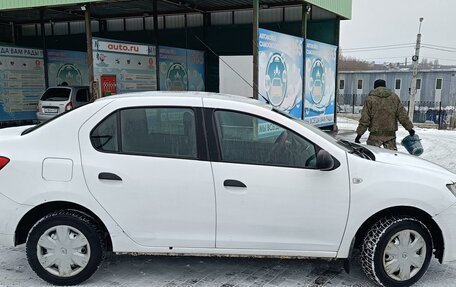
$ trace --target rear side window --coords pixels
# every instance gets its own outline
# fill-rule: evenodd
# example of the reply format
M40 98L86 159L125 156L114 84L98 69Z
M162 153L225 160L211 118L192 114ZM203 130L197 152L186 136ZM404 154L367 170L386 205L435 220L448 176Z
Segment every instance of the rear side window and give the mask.
M41 98L42 101L66 101L68 100L70 95L71 89L65 88L50 88L48 89L47 89Z
M99 151L151 156L194 159L198 159L196 128L194 111L189 108L131 108L118 111L105 119L91 132L91 140L93 147Z
M102 121L92 132L90 137L92 144L94 148L100 151L111 152L119 152L118 141L118 136L117 121L118 123L117 113L114 113Z
M88 98L89 92L88 94L88 89L81 89L77 91L76 97L76 101L79 102L88 102L89 100L89 96Z
M156 156L197 159L197 144L195 120L195 116L193 110L188 108L135 108L133 109L126 109L121 111L122 152L126 153Z

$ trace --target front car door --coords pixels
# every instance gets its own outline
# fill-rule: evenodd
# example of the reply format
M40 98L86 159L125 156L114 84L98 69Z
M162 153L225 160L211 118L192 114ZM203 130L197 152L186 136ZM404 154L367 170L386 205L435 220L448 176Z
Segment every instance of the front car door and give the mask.
M217 211L217 230L216 247L224 249L245 249L264 250L258 253L265 253L277 251L282 255L287 250L302 251L304 256L334 256L338 249L345 229L349 208L349 179L345 153L341 150L337 155L338 167L330 171L321 171L316 169L316 154L320 148L317 143L286 127L287 123L294 122L262 107L255 110L279 121L275 122L259 116L240 105L227 110L214 109L206 112L207 125L214 125L215 141L211 144L218 147L218 158L212 163L216 189ZM217 101L206 100L204 106L217 107ZM313 140L319 139L313 134Z
M215 248L215 198L211 164L206 159L204 136L201 138L201 99L184 98L171 100L151 97L115 100L90 119L80 130L80 143L84 173L90 192L134 242L147 247L176 247Z

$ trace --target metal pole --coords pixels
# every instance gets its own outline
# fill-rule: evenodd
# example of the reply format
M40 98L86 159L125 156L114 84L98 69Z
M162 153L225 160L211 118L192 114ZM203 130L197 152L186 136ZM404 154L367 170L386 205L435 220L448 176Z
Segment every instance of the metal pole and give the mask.
M12 42L14 46L16 43L16 35L15 26L14 22L10 22L11 28L11 32Z
M334 120L333 131L337 131L338 130L337 123L337 108L338 98L337 96L339 92L339 84L337 74L338 76L339 68L339 53L337 53L336 56L336 75L334 80L335 82L335 87L334 108ZM335 36L336 38L336 46L339 47L340 45L340 21L341 21L339 17L337 17L336 32Z
M307 31L308 10L308 7L311 7L305 2L303 2L302 7L302 13L301 32L301 36L303 39L303 67L302 88L302 113L301 118L304 119L305 117L305 111L304 107L305 101L305 94L306 80L305 82L306 74L306 51Z
M439 105L439 124L438 128L439 130L442 129L442 102L440 102Z
M259 19L259 0L253 0L253 28L252 39L253 47L252 45L253 53L253 97L254 99L258 99L259 90L258 89L258 80L259 75L258 66L259 61L258 56L259 58L258 51L258 41Z
M208 82L209 74L208 70L209 64L208 65L209 56L211 55L209 50L208 50L206 46L204 46L205 53L204 54L204 63L205 75L204 79L205 83L204 82L205 91L210 91L207 85L209 81ZM207 43L208 34L207 30L210 25L211 17L210 13L204 13L203 16L203 37L204 43Z
M355 100L356 94L353 94L352 97L352 113L355 114Z
M185 42L186 52L185 50L186 56L186 61L185 66L187 77L187 82L186 89L188 92L189 88L189 78L188 61L188 28L187 19L187 15L185 12L184 16L185 32Z
M415 98L417 91L417 84L416 86L417 78L419 60L419 56L421 43L421 25L424 19L425 18L420 18L420 22L419 31L417 35L415 54L412 59L414 64L413 69L411 88L410 98L409 117L413 123L414 112L415 106Z
M43 56L43 62L44 72L45 84L46 90L49 86L48 67L47 47L45 30L44 17L45 9L41 9L40 12L40 25L42 42Z
M156 74L157 86L157 90L160 91L160 77L159 48L159 42L158 15L158 11L157 4L158 0L154 0L153 3L153 16L154 30L156 58Z
M90 93L93 100L94 100L99 97L101 97L102 96L97 93L95 95L94 86L94 77L93 60L92 37L91 18L90 5L86 5L85 8L85 26L86 38L87 54L88 76ZM95 99L94 96L96 97Z

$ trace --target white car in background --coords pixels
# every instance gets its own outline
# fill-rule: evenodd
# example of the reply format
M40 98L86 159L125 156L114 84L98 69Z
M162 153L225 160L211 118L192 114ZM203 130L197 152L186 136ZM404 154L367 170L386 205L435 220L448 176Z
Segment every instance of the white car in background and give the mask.
M60 86L56 87L51 87L47 89L41 97L38 104L37 111L37 118L39 122L43 122L48 120L60 114L73 109L89 103L90 99L90 94L88 86Z
M253 100L237 97L203 93L151 92L108 97L72 111L38 126L9 128L0 132L0 243L12 246L26 244L27 257L31 267L41 278L52 284L63 285L79 284L90 277L98 268L105 252L125 253L250 256L343 259L349 262L353 248L361 248L362 267L369 278L385 286L410 286L424 274L433 255L441 262L456 260L456 175L434 164L408 155L336 140L315 128Z

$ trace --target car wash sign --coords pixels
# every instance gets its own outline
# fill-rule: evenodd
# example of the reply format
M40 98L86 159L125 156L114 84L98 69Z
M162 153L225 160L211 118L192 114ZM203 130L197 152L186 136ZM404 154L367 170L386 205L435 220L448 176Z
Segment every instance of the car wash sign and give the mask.
M303 39L301 38L271 31L263 29L259 29L259 39L258 43L259 47L259 76L258 80L259 90L259 99L268 102L278 109L298 118L302 118L302 88L303 66Z
M135 54L142 55L149 55L150 53L149 46L147 45L143 45L131 43L119 42L115 42L99 40L98 42L97 40L97 48L100 52L101 51L120 53Z
M306 72L305 81L306 85L305 90L304 105L305 109L304 118L307 122L320 127L334 124L335 110L335 94L336 72L337 47L311 40L306 40Z
M205 72L204 61L204 52L195 50L177 48L164 46L159 46L160 84L160 89L166 91L205 91L205 80L204 76Z
M95 79L100 82L101 88L104 94L137 92L140 91L150 91L157 90L156 54L156 46L144 45L135 43L93 38L93 56L94 62L93 67Z
M0 46L0 121L32 120L36 119L36 108L40 97L45 90L44 67L43 50L17 47Z

